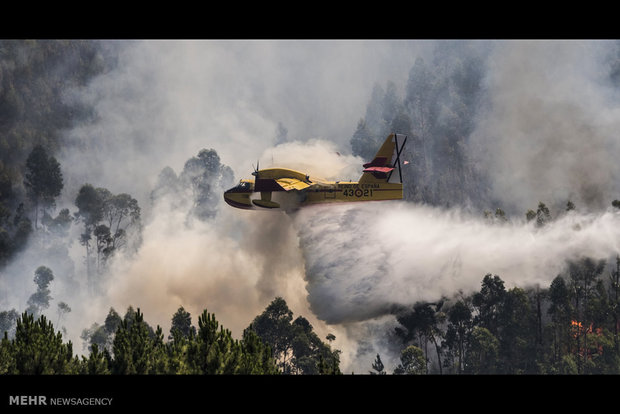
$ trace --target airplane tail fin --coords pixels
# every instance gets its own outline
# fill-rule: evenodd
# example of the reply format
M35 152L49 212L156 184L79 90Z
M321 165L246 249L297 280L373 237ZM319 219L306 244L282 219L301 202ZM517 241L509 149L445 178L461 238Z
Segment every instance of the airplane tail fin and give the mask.
M386 139L371 162L363 164L364 169L362 175L359 180L360 183L384 183L389 182L391 176L397 165L400 181L402 184L402 177L400 161L400 157L408 136L392 133ZM399 148L399 137L403 141Z

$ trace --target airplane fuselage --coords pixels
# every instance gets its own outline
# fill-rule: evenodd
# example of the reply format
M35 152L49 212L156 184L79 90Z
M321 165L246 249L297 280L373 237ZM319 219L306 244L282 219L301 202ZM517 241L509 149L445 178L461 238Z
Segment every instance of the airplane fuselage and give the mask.
M375 201L384 200L402 199L402 184L398 183L370 183L348 182L330 182L323 185L318 185L314 188L306 190L306 198L303 203L307 204L333 202Z
M255 191L255 180L241 180L238 186L232 188L224 193L225 201L231 206L244 209L258 209L262 208L273 209L293 209L309 205L325 203L367 201L394 200L403 198L402 183L383 183L372 182L364 183L349 181L326 181L313 179L292 170L287 170L302 175L310 185L306 188L299 190L285 190L279 189L267 181L270 175L268 170L260 170L259 175L262 181L263 191ZM266 188L272 194L268 203L261 203ZM277 169L281 175L282 169Z

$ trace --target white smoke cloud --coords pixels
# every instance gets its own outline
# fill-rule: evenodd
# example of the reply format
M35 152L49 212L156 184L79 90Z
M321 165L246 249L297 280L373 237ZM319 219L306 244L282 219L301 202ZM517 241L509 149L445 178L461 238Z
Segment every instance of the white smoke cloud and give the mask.
M280 144L263 152L260 165L261 168L277 167L294 169L307 174L313 177L336 181L356 181L360 178L363 169L362 165L365 161L359 157L339 152L340 151L334 142L318 139L311 139L305 142L296 141Z
M620 214L611 211L598 215L568 214L539 229L532 223L493 225L481 218L472 217L457 210L446 210L397 202L381 202L359 205L325 206L306 209L297 214L296 221L300 228L301 247L304 253L310 303L316 315L330 323L362 321L389 313L395 305L409 305L418 301L435 301L444 296L451 296L458 291L474 292L486 273L498 274L510 286L546 285L563 270L567 259L583 256L606 259L620 250Z
M305 259L308 300L315 315L329 324L345 327L349 336L363 341L368 348L362 357L350 356L358 372L366 372L377 353L394 361L397 355L388 352L382 338L394 325L394 319L388 317L399 306L409 306L419 301L433 302L445 297L452 298L459 290L468 295L478 290L485 274L498 274L508 287L548 287L552 280L564 270L567 260L584 256L608 260L620 251L620 213L616 211L585 215L571 212L540 228L531 223L520 222L496 224L454 209L447 210L401 202L378 202L372 203L320 206L303 209L294 218L299 231L301 247ZM360 352L356 347L347 347L348 352ZM374 339L369 336L368 331L379 333Z

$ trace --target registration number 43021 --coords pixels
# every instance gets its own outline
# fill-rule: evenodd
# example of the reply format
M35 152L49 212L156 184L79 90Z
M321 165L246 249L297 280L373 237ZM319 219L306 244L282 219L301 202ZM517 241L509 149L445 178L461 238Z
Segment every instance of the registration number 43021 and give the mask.
M373 189L349 188L348 189L344 189L342 194L346 197L372 197L373 195Z

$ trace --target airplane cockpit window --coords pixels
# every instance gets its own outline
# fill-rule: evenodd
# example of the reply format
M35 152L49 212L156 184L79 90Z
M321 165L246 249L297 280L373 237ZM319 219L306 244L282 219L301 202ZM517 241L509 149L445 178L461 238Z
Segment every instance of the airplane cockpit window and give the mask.
M226 191L226 193L249 192L252 192L253 188L252 185L254 183L250 182L241 180L237 185L233 187Z

